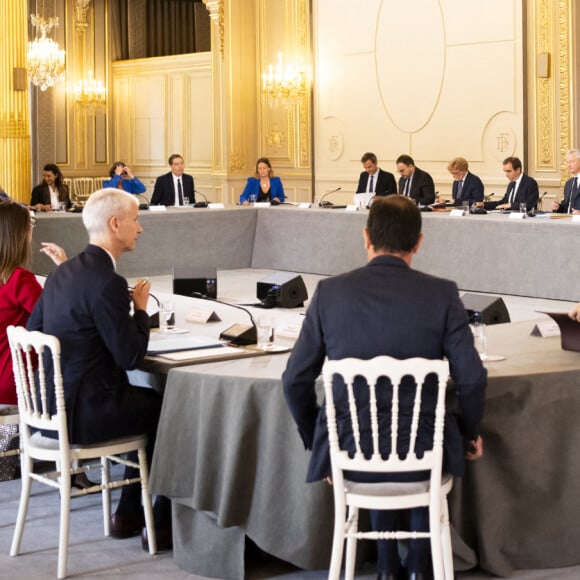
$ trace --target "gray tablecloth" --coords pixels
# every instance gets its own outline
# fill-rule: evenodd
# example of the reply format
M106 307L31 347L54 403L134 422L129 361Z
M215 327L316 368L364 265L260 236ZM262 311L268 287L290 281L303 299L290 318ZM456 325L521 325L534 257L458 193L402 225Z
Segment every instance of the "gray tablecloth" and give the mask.
M330 275L341 273L365 264L366 258L362 240L362 232L369 212L346 212L342 210L302 209L290 205L270 208L235 207L224 209L169 209L164 213L142 212L140 218L145 230L134 252L125 255L119 263L119 271L126 276L159 275L170 274L173 266L213 267L218 269L257 268ZM514 220L499 214L454 218L445 213L424 213L424 242L414 261L414 267L432 274L455 280L462 290L507 294L576 301L580 286L580 269L570 267L580 232L580 225L568 219L551 220L536 218ZM40 241L53 241L63 246L71 256L83 249L88 241L79 214L39 214L33 237L33 272L44 275L55 268L49 258L37 252Z
M304 568L328 568L332 522L332 490L323 484L304 484L308 458L283 399L280 378L286 362L286 355L177 368L169 373L152 472L152 489L175 499L176 561L192 573L224 578L243 578L243 533L247 533L263 550ZM482 460L468 465L465 480L456 482L450 501L456 569L467 569L477 564L493 574L508 576L513 569L558 567L580 563L579 494L580 459L576 454L580 441L577 419L580 414L580 354L560 350L559 337L545 338L529 337L533 322L488 327L489 353L507 356L505 361L486 364L489 372L486 409L482 430L485 451ZM207 544L216 545L216 553L207 554Z

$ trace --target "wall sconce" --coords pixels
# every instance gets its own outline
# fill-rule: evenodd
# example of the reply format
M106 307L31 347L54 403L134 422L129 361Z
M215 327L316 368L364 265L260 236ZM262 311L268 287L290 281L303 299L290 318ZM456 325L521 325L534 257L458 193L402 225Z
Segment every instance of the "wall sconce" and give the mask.
M268 72L262 74L262 93L264 101L271 107L281 105L290 106L295 102L305 97L307 92L306 83L306 75L304 71L299 71L295 69L290 65L284 66L282 52L278 53L278 61L277 65L268 65Z

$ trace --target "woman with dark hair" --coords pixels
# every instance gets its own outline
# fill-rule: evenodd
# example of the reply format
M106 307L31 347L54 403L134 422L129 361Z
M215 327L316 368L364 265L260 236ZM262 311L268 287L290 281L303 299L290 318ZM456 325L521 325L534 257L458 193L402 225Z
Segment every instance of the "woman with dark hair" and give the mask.
M243 205L248 205L256 201L260 202L267 201L275 204L284 202L285 198L284 190L280 178L274 176L271 164L268 158L263 157L257 160L256 165L255 177L249 177L246 185L240 197L240 203Z
M0 202L0 404L13 405L17 403L15 386L6 330L9 325L25 326L28 319L41 293L41 288L33 273L26 269L31 257L31 241L34 222L27 208L17 202ZM57 265L66 260L66 255L63 249L51 243L46 243L41 250L51 258Z
M134 175L130 167L128 167L123 161L117 161L112 164L109 173L111 179L103 182L103 188L115 188L122 189L127 192L133 194L142 194L146 192L146 186L136 177Z
M46 164L43 169L43 181L32 189L30 205L30 209L41 211L48 211L60 209L62 203L66 204L67 210L71 205L68 188L63 182L63 176L59 168L54 164Z

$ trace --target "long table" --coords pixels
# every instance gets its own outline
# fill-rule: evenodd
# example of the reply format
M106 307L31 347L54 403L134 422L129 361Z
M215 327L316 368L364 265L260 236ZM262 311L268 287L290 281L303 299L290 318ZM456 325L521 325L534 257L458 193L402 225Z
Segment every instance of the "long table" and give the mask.
M244 578L244 540L246 535L267 552L305 569L325 569L329 562L333 515L331 489L323 483L304 484L309 459L284 401L281 379L288 355L278 355L173 368L168 374L151 478L152 491L172 497L174 513L174 557L178 565L191 573L218 578ZM562 567L579 563L580 529L575 525L580 515L578 482L580 461L575 452L580 440L576 425L580 410L580 354L561 350L559 337L541 338L530 336L533 321L488 327L488 352L507 356L504 361L487 364L489 374L486 407L482 429L485 453L481 460L468 465L465 479L456 481L450 504L456 570L465 570L477 565L494 574L508 576L513 569ZM221 325L229 324L228 312L220 305ZM305 276L310 292L316 277Z
M361 232L366 223L368 210L354 212L316 208L304 209L292 206L280 206L269 208L237 207L222 209L187 209L170 208L165 212L142 211L140 220L145 228L136 250L124 256L119 265L120 272L126 276L170 274L173 266L203 268L233 269L250 267L330 275L338 274L363 265L366 261ZM447 213L423 213L424 240L413 266L430 274L453 279L464 290L576 301L580 298L580 268L574 268L575 249L578 244L580 225L567 218L555 220L536 218L513 220L506 215L493 214L455 218ZM88 240L79 214L56 214L39 214L33 238L34 253L33 272L44 275L53 269L52 261L37 251L40 241L53 241L63 246L70 255L83 249Z

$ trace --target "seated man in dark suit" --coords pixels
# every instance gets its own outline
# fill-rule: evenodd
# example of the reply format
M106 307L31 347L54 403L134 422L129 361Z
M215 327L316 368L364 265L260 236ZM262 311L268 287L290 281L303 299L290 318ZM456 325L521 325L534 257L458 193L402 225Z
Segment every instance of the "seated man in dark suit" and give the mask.
M89 244L83 252L65 262L51 274L27 325L30 330L38 330L55 336L60 340L63 379L70 443L91 444L115 438L145 433L148 438L148 457L151 461L161 406L161 398L154 390L130 386L126 371L136 367L146 355L149 336L149 317L146 311L150 286L149 280L138 280L131 295L125 279L116 272L117 263L122 254L133 250L143 230L139 222L137 197L122 190L109 188L93 192L83 210L82 218L89 235ZM139 483L123 487L119 504L111 522L111 535L119 539L142 533L144 521L141 505L141 488ZM155 524L159 530L158 549L171 548L171 516L169 500L159 496L154 506ZM137 469L126 467L125 478L135 478ZM131 315L131 296L135 311Z
M195 193L194 180L192 176L184 173L185 166L183 157L178 154L173 154L169 157L168 162L171 168L170 172L157 178L151 200L150 205L181 206L195 203Z
M520 159L516 157L508 157L502 162L504 172L509 181L507 190L503 198L496 202L489 201L482 204L485 209L502 209L506 210L519 211L521 203L525 203L528 212L535 208L539 198L539 191L537 182L531 177L523 173L522 164Z
M396 161L397 169L401 176L399 180L399 194L413 198L418 205L424 206L434 203L435 199L435 187L432 177L426 172L416 167L413 158L408 155L400 155Z
M485 397L486 373L476 350L466 314L455 283L410 269L411 262L421 243L421 215L415 203L399 194L374 200L363 233L369 262L366 266L319 282L283 376L284 393L305 447L313 450L306 480L312 482L330 477L331 472L325 407L317 404L315 383L326 357L333 360L351 357L366 359L385 354L400 359L419 357L449 360L452 377L458 393L461 419L448 412L445 420L444 469L455 476L462 476L464 468L464 443L467 448L466 459L475 459L482 455L482 441L479 432ZM393 579L399 572L400 565L395 541L379 541L378 546L379 580ZM410 578L421 578L428 565L428 542L424 540L411 541L407 567ZM390 511L370 511L374 530L393 530L397 513ZM418 531L428 529L427 509L418 509L411 512L411 527ZM353 481L370 481L373 475L352 473ZM402 423L410 421L411 413L401 411ZM393 474L379 474L381 481L393 480ZM432 296L437 296L437 307L433 308Z
M462 157L456 157L449 162L447 169L454 179L452 189L453 204L459 206L466 201L471 205L477 202L482 202L484 199L484 185L479 177L470 172L467 160Z
M376 155L374 153L368 152L362 156L361 160L364 170L360 175L356 193L371 193L377 196L382 196L396 192L396 184L394 175L379 168Z
M567 152L566 157L567 167L572 176L565 184L564 189L564 196L562 202L553 202L552 211L558 213L563 213L580 214L580 149L572 149Z

